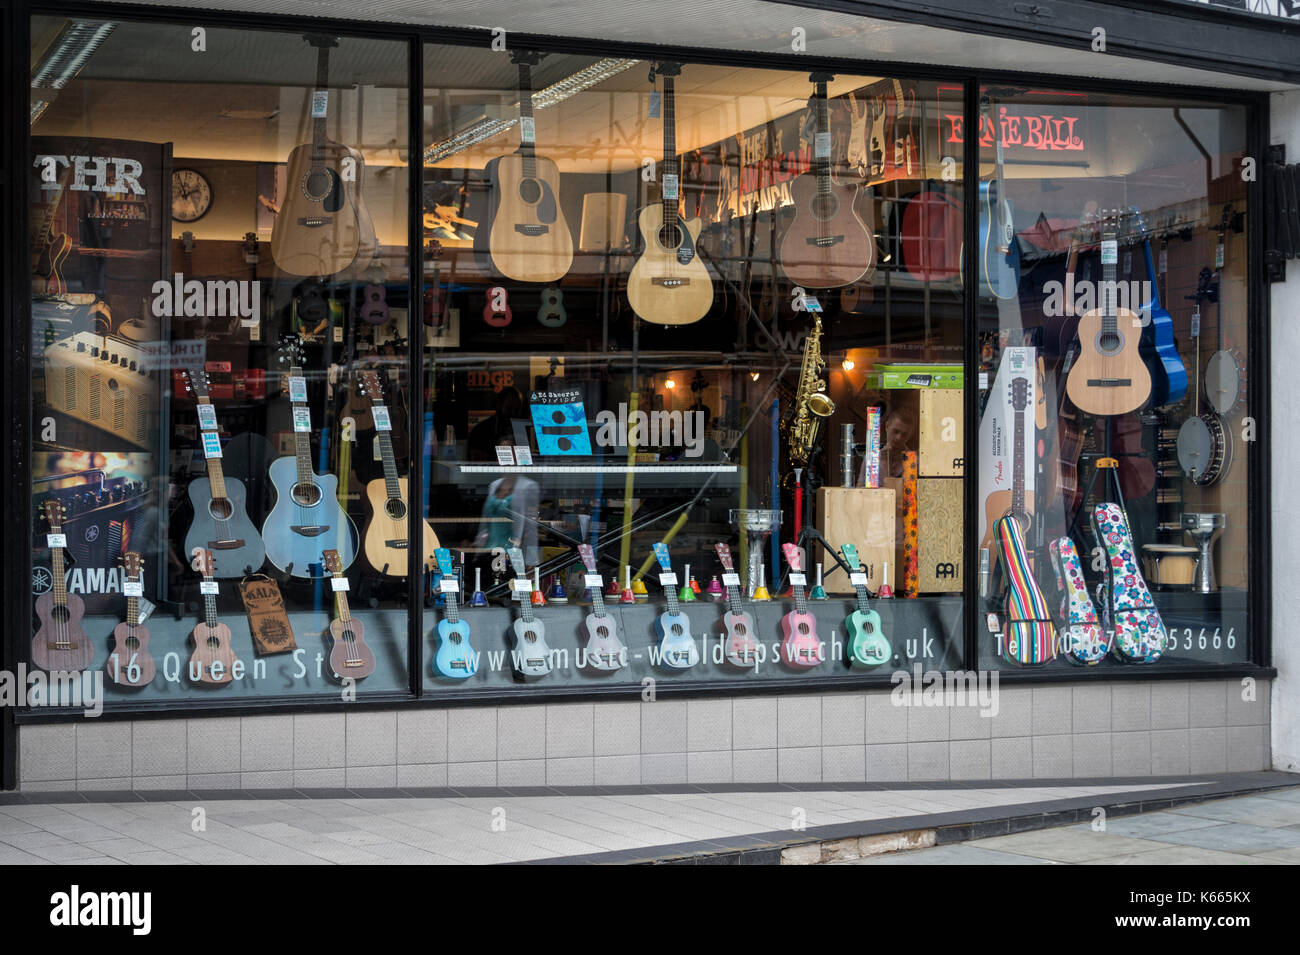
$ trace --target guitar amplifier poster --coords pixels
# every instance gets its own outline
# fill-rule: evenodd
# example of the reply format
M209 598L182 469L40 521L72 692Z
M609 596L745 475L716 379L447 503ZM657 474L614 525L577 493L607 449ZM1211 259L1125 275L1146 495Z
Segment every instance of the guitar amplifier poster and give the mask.
M1028 510L1032 512L1032 497L1035 486L1035 452L1036 436L1034 418L1036 379L1036 349L1029 347L1008 347L1003 350L1001 363L996 373L980 424L979 441L980 480L979 537L983 548L991 535L990 503L996 506L995 521L1009 507L1017 467L1014 454L1016 417L1020 414L1024 430L1023 452L1018 466L1022 475ZM1013 406L1013 392L1023 387L1025 399L1023 409L1018 412Z

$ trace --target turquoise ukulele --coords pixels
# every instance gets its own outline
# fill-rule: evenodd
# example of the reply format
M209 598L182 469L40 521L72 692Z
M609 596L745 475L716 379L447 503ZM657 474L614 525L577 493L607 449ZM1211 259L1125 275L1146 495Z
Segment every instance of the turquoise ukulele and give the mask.
M877 666L886 662L892 657L892 647L884 636L879 614L868 606L867 579L855 546L851 544L844 544L841 550L848 564L855 569L850 577L856 593L857 609L846 618L845 626L848 637L848 657L851 663L863 666Z
M459 615L456 590L450 588L459 584L450 551L446 548L437 548L435 552L435 558L441 577L446 609L443 619L436 625L439 645L434 662L435 671L442 676L453 679L464 679L474 675L477 668L478 656L469 644L470 627Z

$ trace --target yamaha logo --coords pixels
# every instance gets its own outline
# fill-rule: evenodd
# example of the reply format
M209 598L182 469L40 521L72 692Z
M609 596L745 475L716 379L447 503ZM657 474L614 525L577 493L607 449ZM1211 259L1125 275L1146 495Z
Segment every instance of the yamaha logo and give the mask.
M32 591L34 595L41 595L49 592L52 588L52 573L48 568L42 567L34 567L32 573Z
M85 528L83 536L86 542L93 542L97 540L100 532L98 524L91 523Z

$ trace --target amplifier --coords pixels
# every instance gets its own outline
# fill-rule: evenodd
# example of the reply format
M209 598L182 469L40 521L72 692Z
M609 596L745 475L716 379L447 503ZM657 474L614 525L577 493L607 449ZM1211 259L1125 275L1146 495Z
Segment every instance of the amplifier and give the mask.
M136 344L88 332L80 332L48 347L45 352L46 403L51 408L92 426L108 432L137 447L149 448L157 429L156 383L149 373L147 361Z

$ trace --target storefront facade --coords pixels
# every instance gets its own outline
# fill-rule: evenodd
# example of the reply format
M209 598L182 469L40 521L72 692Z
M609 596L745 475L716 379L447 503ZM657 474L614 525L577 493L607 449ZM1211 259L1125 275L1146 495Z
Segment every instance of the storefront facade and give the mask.
M323 4L184 6L20 4L9 19L7 420L6 637L5 786L33 790L504 787L1141 776L1286 768L1299 751L1277 600L1290 586L1283 465L1295 451L1281 421L1296 398L1280 318L1297 305L1295 155L1300 37L1291 25L1190 4L964 14L955 3L941 24L884 5L753 3L720 4L709 34L689 18L580 4L530 13L471 3L366 10L366 21L305 19Z

